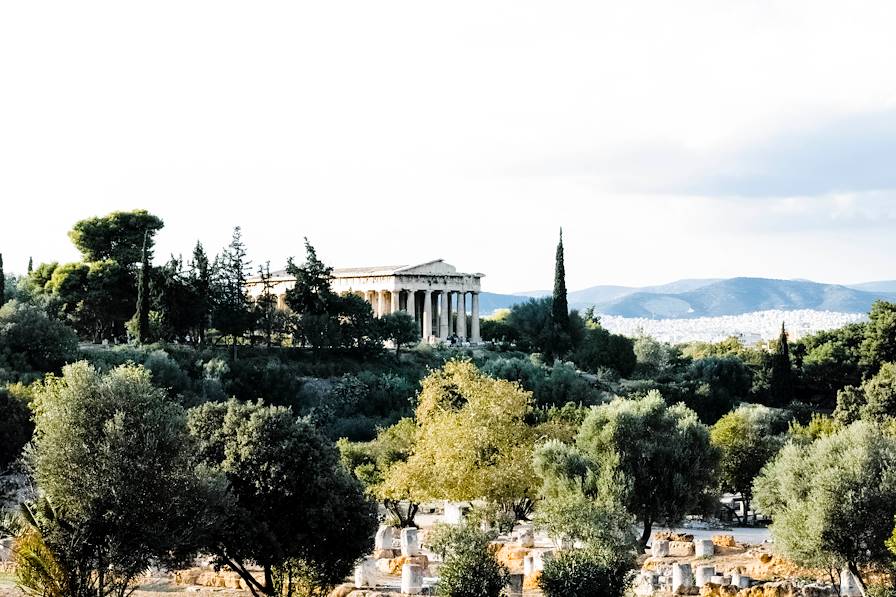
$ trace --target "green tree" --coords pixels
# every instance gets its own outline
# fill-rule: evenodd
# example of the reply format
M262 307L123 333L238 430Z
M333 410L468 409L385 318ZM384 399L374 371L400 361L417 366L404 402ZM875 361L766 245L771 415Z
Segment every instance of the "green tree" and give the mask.
M155 233L164 226L162 220L144 210L134 210L127 212L117 211L104 216L90 218L77 222L69 233L69 237L82 254L85 262L91 262L109 260L116 262L125 268L129 268L141 260L145 238L147 242L147 250L151 251L154 243L153 238Z
M318 257L314 248L306 237L305 242L306 258L301 266L296 265L292 258L288 260L286 272L295 278L295 284L286 293L285 302L298 317L297 335L303 345L309 344L317 349L332 345L338 323L331 321L332 303L337 299L330 286L332 268L324 264Z
M553 309L553 300L550 296L537 299L531 299L525 302L514 305L506 320L507 325L511 327L519 349L524 351L541 352L549 362L566 355L572 347L572 339L569 333L559 327L555 326L552 313ZM581 324L581 319L576 316L576 323ZM572 318L570 318L570 327L572 327ZM581 329L575 331L581 334Z
M531 511L536 484L531 458L536 430L526 422L532 411L532 396L514 383L490 378L479 372L471 362L454 359L422 380L416 415L418 429L413 452L406 462L392 466L385 482L388 487L406 491L416 503L433 498L460 501L483 499L523 518Z
M567 297L567 291L565 278L564 249L561 227L555 258L555 270L554 285L552 307L552 322L563 332L569 333L569 311Z
M689 364L681 377L684 393L683 402L698 414L705 423L711 424L730 411L736 404L749 398L752 385L752 373L740 358L734 356L720 357L712 356L698 359Z
M0 307L2 307L6 300L6 279L3 266L3 260L2 253L0 253Z
M137 342L144 344L150 341L149 319L150 303L150 260L147 247L149 235L147 230L144 234L141 263L141 267L138 274L138 286L136 316L137 324Z
M860 567L870 564L886 564L891 560L885 543L891 533L896 506L896 440L874 423L861 421L807 445L789 443L756 479L754 490L758 507L774 519L770 528L777 550L800 566L832 568L847 567L865 586Z
M191 441L187 433L183 408L169 401L164 391L152 385L149 372L139 366L121 366L103 375L83 362L65 367L62 377L49 377L35 390L34 409L36 423L33 457L34 475L42 495L62 514L66 522L44 539L53 553L76 553L79 568L89 571L95 587L83 595L126 595L133 581L152 565L183 565L196 551L195 537L199 536L200 488L193 473Z
M294 311L299 314L322 314L328 312L328 301L334 296L330 284L333 270L319 259L314 248L306 237L305 242L306 258L302 266L297 266L291 257L288 261L286 270L288 274L295 277L296 281L293 287L286 292L286 303Z
M829 407L833 405L838 391L848 385L859 386L862 380L861 349L865 336L865 323L849 324L836 330L825 331L800 339L806 353L803 362L801 381L803 399L811 403Z
M239 574L254 595L302 594L322 595L349 573L355 561L370 549L376 525L375 509L364 495L361 486L340 464L337 450L319 434L308 420L296 418L288 408L231 401L227 403L206 403L189 412L190 429L198 443L198 453L205 466L222 476L224 495L229 497L218 514L219 524L206 547L222 563ZM257 579L249 570L253 563L263 569L262 579Z
M861 347L861 363L873 373L885 362L896 362L896 303L881 301L876 301L872 306L869 316L869 320L865 327L865 337Z
M277 304L277 298L272 292L273 287L272 276L270 270L270 263L269 261L263 266L259 266L258 271L258 276L261 282L262 290L256 301L257 319L263 333L267 347L271 347L276 326Z
M197 241L193 251L191 270L188 281L191 288L194 299L190 313L190 320L194 331L193 336L196 342L201 346L205 344L207 327L213 311L213 298L212 294L213 274L209 260L201 243Z
M848 386L839 392L837 396L837 406L834 412L834 418L841 423L848 424L860 419L865 419L879 422L883 422L896 416L896 363L884 363L874 376L862 383L861 387Z
M245 246L242 240L241 228L237 225L234 229L231 242L218 258L216 268L215 293L216 297L213 321L215 328L224 336L230 337L233 360L237 359L237 348L240 338L254 327L254 315L246 289L246 282L250 264L248 260Z
M794 377L789 348L788 335L782 322L781 332L774 352L770 357L768 369L769 398L773 406L784 406L794 399Z
M415 445L417 428L412 418L404 418L394 425L380 430L374 440L367 442L351 442L344 438L337 442L343 464L364 486L368 494L375 499L382 502L384 506L394 517L400 528L415 526L414 518L419 508L419 502L414 501L408 481L391 473L391 468L398 464L406 462L412 453Z
M702 497L712 484L718 455L710 443L708 429L699 420L693 411L682 405L668 406L658 392L652 391L644 398L635 400L617 399L609 404L593 408L583 423L576 440L579 450L593 460L599 461L615 454L619 457L619 469L632 484L626 505L628 511L643 524L643 532L639 542L642 548L648 543L653 523L661 521L672 526L702 503Z
M637 362L634 350L634 341L622 335L612 334L597 323L586 326L583 339L577 348L572 359L582 368L592 372L597 372L603 368L612 369L622 376L627 378L634 372Z
M767 407L759 405L745 405L725 415L712 426L709 437L720 454L718 473L721 490L740 494L744 500L747 517L751 508L753 482L767 462L775 455L783 444L787 422L785 418ZM740 522L750 522L746 519Z
M4 413L0 420L0 478L6 473L10 465L21 455L21 451L31 438L33 430L33 424L28 406L25 400L16 391L10 392L9 388L0 388L0 413Z
M78 337L71 329L61 322L49 319L44 311L38 307L11 301L0 309L0 371L7 370L12 376L21 375L39 377L42 373L59 371L62 366L76 357L78 348Z
M389 340L394 344L396 352L396 357L398 356L402 345L415 344L419 339L417 325L413 317L402 311L397 311L384 316L380 320L383 330L383 335L385 339Z
M492 534L468 525L453 526L441 525L432 530L429 540L433 552L440 556L443 562L439 569L438 594L450 597L499 597L507 583L509 574L506 568L499 562L490 548L490 544L496 537Z
M102 340L123 337L126 323L134 314L136 291L135 279L127 269L114 261L107 260L98 262L64 264L53 269L52 275L43 288L49 295L49 310L56 317L67 320L82 336L97 342Z
M606 458L596 460L576 447L557 440L549 440L536 449L534 455L534 468L542 481L541 496L535 515L536 526L549 532L551 537L568 542L580 542L596 552L633 556L634 552L633 517L625 510L632 484L619 469L619 458L614 454L608 454Z

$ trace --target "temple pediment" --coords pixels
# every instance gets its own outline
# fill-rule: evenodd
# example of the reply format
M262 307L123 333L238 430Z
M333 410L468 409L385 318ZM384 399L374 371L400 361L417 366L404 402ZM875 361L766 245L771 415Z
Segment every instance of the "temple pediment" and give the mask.
M407 274L414 275L436 275L453 274L457 273L456 267L446 263L443 260L439 259L428 262L422 264L406 266L396 269L394 273L397 275Z

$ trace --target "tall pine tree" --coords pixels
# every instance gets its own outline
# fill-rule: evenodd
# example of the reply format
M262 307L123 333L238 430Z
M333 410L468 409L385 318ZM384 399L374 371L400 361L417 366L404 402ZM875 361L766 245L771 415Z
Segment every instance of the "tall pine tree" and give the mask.
M200 346L205 344L206 334L213 307L212 292L212 269L207 255L201 243L197 241L193 251L192 266L190 281L195 299L193 318L193 323L195 330L195 340Z
M144 239L142 249L141 268L138 274L137 313L137 329L138 343L143 344L149 342L150 337L149 330L149 320L150 302L149 285L150 279L148 245L148 231L144 233Z
M213 319L215 327L223 336L230 336L234 360L237 360L237 347L239 339L254 327L254 314L250 300L246 290L246 283L250 268L246 249L241 237L241 229L238 225L234 230L231 243L217 259L216 272L215 308Z
M560 328L563 332L569 332L569 315L566 284L565 279L564 248L561 227L559 241L556 249L555 274L552 308L552 316L554 324Z
M0 307L5 303L5 284L6 282L5 277L5 273L3 267L3 262L2 253L0 253Z

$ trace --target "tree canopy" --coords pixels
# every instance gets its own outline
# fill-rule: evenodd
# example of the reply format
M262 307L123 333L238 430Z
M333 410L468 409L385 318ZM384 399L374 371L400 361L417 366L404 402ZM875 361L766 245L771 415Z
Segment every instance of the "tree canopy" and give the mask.
M34 474L44 497L56 515L44 518L45 540L75 586L68 587L72 596L125 594L132 581L152 564L181 565L196 552L201 536L201 489L193 473L191 441L187 434L184 410L151 383L149 371L137 366L121 366L104 375L84 362L66 366L61 377L48 377L35 391L34 408L36 424L33 457Z
M530 456L534 447L535 429L526 422L532 410L532 396L514 383L485 376L469 361L453 360L433 372L421 382L416 418L418 428L414 449L407 461L391 468L385 483L389 487L409 486L411 496L416 502L428 499L469 500L483 499L524 517L530 509L536 484Z
M324 594L350 571L355 561L371 547L376 523L374 506L365 496L360 485L340 464L337 450L305 419L296 418L288 408L232 401L225 403L206 403L189 412L189 428L198 445L198 453L203 464L221 476L226 499L221 500L217 526L207 547L218 559L240 575L255 595L275 595L278 587L292 584L291 591L305 590L308 595ZM249 571L250 561L255 563L265 571L262 579L256 579Z
M619 468L632 485L625 504L630 512L644 527L640 543L646 545L653 523L662 521L671 526L701 505L704 493L711 487L718 454L710 444L708 429L698 419L693 411L682 405L667 406L659 392L650 392L646 397L639 399L617 399L608 404L592 408L581 427L575 443L581 452L596 461L618 456Z
M862 581L860 565L889 562L890 555L885 544L893 529L893 521L896 511L896 439L873 423L861 421L809 444L789 443L756 479L754 490L758 507L773 518L771 530L777 548L799 565L832 568L846 567Z
M69 237L81 253L85 262L112 260L125 267L129 267L141 261L144 239L147 238L147 251L152 251L154 234L164 226L161 219L142 209L130 211L116 211L104 216L88 218L77 222L69 233Z

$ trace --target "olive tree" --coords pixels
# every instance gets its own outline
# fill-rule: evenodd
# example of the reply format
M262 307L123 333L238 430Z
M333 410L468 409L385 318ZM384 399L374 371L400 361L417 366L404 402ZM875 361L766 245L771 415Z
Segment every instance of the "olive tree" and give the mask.
M859 421L811 444L789 443L762 472L755 482L754 491L757 505L772 518L771 532L777 548L787 557L799 565L830 568L847 567L864 584L860 569L862 565L889 562L890 555L886 546L896 513L896 439L874 423Z
M202 536L201 489L192 470L192 448L182 407L168 399L165 391L152 385L148 370L135 365L120 366L103 375L84 361L65 367L61 377L48 377L34 392L35 433L32 460L34 475L41 495L59 516L45 517L45 545L84 580L72 595L126 595L133 580L153 564L181 564L195 553L197 537Z
M254 595L323 594L348 574L357 559L370 549L376 525L374 504L366 498L360 485L340 464L336 447L324 438L307 419L295 417L289 408L231 401L224 403L206 403L189 412L189 427L198 444L198 454L204 465L219 475L223 497L217 502L219 523L211 535L206 547L219 561L239 574ZM262 568L262 578L256 578L249 569L253 563Z
M619 469L632 485L625 502L627 509L644 527L639 543L642 548L648 543L653 523L662 521L671 526L699 507L713 480L718 454L710 442L708 430L693 411L682 405L667 406L659 392L652 391L642 399L616 399L608 404L594 407L583 422L576 439L576 445L583 454L595 461L617 457Z

